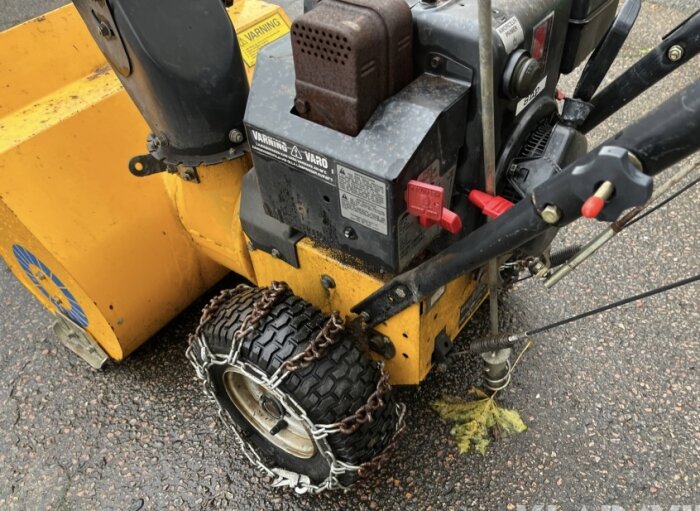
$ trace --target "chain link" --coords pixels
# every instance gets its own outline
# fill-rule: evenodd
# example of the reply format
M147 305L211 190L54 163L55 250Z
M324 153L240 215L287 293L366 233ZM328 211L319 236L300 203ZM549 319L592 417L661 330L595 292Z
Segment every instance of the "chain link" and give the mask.
M336 310L331 316L317 335L307 346L303 351L292 357L284 362L281 367L289 372L295 371L302 367L304 367L322 357L325 352L329 347L338 342L340 333L344 330L344 323Z
M236 440L247 459L264 473L273 478L272 487L290 487L297 493L317 493L329 489L345 488L338 479L343 474L354 472L364 478L372 471L377 470L388 460L396 445L397 439L405 427L405 404L396 405L397 426L387 447L371 460L358 466L336 459L327 440L328 435L339 433L352 434L363 424L373 420L373 413L384 406L383 396L391 390L388 374L380 363L380 377L376 389L365 404L352 415L334 424L314 424L302 408L277 387L288 374L321 358L328 348L337 342L345 325L337 312L333 313L322 329L303 351L284 362L270 379L258 369L239 361L239 354L243 341L269 313L277 302L288 290L288 286L281 282L273 282L269 287L264 289L234 335L230 352L225 356L211 353L202 331L225 303L250 286L240 285L233 289L223 291L215 297L204 307L200 321L190 341L186 354L204 385L205 393L218 407L218 414L227 428L232 431ZM306 424L320 451L329 464L329 476L319 485L312 484L308 476L282 469L268 467L250 444L244 440L232 419L213 396L214 387L208 369L214 365L228 365L259 384L267 387L285 406L286 411Z
M363 424L373 421L373 413L384 406L383 396L391 390L391 386L389 383L389 376L382 363L380 367L381 374L375 390L369 397L366 403L362 406L353 414L343 419L337 423L340 432L346 434L352 434Z

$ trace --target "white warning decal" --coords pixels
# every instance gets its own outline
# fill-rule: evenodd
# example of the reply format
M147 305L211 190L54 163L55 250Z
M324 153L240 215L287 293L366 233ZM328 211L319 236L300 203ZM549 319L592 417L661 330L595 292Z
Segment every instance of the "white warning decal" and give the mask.
M337 163L337 172L340 203L342 216L380 233L387 235L387 225L386 188L383 182L365 175L342 165Z
M545 90L547 77L544 77L537 85L532 93L518 102L516 108L516 116L523 110L540 94Z
M299 145L275 136L270 135L256 128L249 128L249 142L252 150L256 154L275 159L286 165L299 169L334 186L336 182L333 162L326 156Z
M496 28L496 31L504 45L505 49L508 54L512 53L524 40L524 31L517 17L513 16Z

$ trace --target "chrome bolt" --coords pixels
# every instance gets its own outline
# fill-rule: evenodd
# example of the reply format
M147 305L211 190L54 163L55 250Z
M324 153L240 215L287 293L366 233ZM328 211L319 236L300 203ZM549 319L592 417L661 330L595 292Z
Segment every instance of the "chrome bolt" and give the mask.
M355 231L352 227L345 227L344 232L344 236L349 239L356 239L357 235Z
M396 296L402 299L406 297L406 292L404 288L400 287L395 290L395 292Z
M684 54L684 48L679 45L674 45L669 48L667 52L667 56L670 61L675 62L680 61Z
M279 259L281 258L281 254L279 250L275 248L274 247L271 251L272 258Z
M553 225L557 223L561 218L561 212L558 207L554 205L548 204L541 212L541 218L547 223Z
M243 142L244 141L244 137L243 133L239 130L237 129L233 129L229 132L228 137L231 142L235 144L239 144Z

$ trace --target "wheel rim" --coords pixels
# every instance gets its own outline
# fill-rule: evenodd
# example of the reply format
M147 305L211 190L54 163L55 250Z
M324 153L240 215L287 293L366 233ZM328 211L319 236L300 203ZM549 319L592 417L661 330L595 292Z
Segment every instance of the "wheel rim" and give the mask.
M246 421L254 427L266 440L287 453L299 458L306 459L310 458L316 453L316 447L312 437L304 422L291 414L275 396L275 392L263 385L258 384L246 375L233 368L229 368L224 372L223 379L224 386L230 399Z

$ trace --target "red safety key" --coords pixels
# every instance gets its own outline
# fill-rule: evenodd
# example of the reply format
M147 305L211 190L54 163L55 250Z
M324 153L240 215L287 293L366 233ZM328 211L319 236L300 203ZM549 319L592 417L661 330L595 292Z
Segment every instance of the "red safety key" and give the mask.
M478 190L471 190L468 197L470 202L476 206L487 216L491 218L496 218L508 210L514 205L511 201L499 196L494 196Z
M444 207L444 189L439 186L421 182L416 180L412 180L408 183L405 195L408 212L413 215L418 217L421 225L426 228L438 223L444 229L454 234L459 233L462 227L461 218L454 212Z

